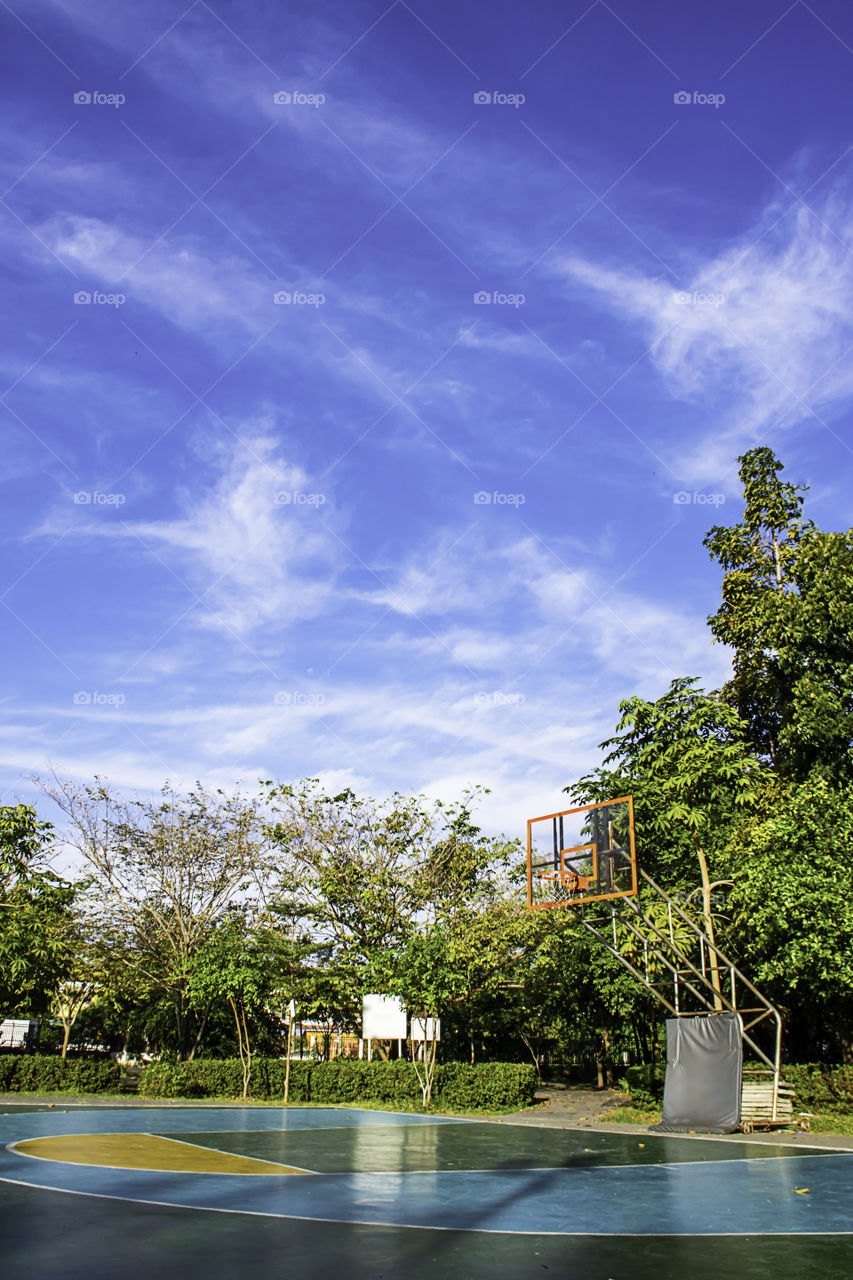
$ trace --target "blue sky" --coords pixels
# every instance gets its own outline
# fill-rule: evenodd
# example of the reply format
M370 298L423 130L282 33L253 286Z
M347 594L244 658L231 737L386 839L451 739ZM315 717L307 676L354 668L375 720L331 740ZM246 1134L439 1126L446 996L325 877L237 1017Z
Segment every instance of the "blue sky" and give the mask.
M0 755L6 801L32 798L27 773L101 774L125 789L310 776L380 796L396 789L452 798L475 782L493 789L481 815L489 828L521 832L525 818L560 806L560 789L594 764L625 695L660 696L675 675L698 675L709 688L726 679L727 659L704 625L719 596L719 575L700 543L710 525L738 518L736 455L761 442L776 448L793 480L811 485L810 514L827 528L850 526L853 311L853 9L837 0L787 3L438 3L21 0L0 4L5 122L0 213L4 291L0 413L4 453L3 722Z

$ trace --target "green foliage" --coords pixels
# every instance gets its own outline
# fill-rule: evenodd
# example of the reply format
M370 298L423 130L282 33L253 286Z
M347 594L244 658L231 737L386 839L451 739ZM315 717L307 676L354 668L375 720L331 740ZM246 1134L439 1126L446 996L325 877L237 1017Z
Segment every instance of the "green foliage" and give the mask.
M437 1103L455 1107L480 1107L497 1110L532 1106L539 1075L532 1066L527 1064L491 1062L473 1064L457 1063L440 1063L436 1070L436 1083L433 1097Z
M140 1077L139 1095L149 1098L241 1097L243 1090L243 1067L239 1058L225 1060L205 1059L176 1063L155 1063L145 1068ZM253 1063L252 1078L252 1096L259 1099L280 1101L283 1095L286 1063L278 1059L257 1058ZM290 1102L306 1102L310 1100L310 1075L313 1064L308 1062L292 1062L290 1074Z
M754 799L763 781L761 767L746 743L745 726L737 712L718 695L695 688L696 678L673 679L669 691L655 702L634 697L621 701L617 735L600 745L607 753L603 766L567 789L578 802L602 800L621 794L632 794L643 864L654 874L665 874L669 890L694 878L690 865L697 850L713 848L719 833L743 807Z
M209 1008L195 1008L187 995L192 960L207 943L233 902L245 903L268 862L268 846L262 832L258 801L197 787L186 796L179 796L166 784L159 801L124 801L99 780L91 787L57 780L41 786L71 822L68 837L85 859L101 925L112 938L118 964L133 968L170 1003L174 1022L174 1044L179 1057L191 1057L204 1034Z
M753 976L789 1013L790 1033L799 1039L800 1053L809 1042L832 1041L846 1054L853 1052L853 867L849 855L853 844L853 785L840 790L819 776L792 788L769 791L766 808L743 821L731 835L728 852L734 885L728 901L743 948L749 951Z
M25 1093L64 1092L82 1094L107 1094L119 1092L120 1068L115 1062L80 1059L68 1059L38 1055L21 1055L9 1053L0 1055L0 1092Z
M421 1101L421 1092L410 1063L400 1060L391 1062L339 1059L327 1063L291 1062L290 1099L292 1103L308 1102L332 1105L376 1102L408 1104ZM538 1079L531 1065L496 1063L441 1063L436 1068L433 1102L439 1106L500 1110L531 1105ZM238 1097L242 1092L242 1068L239 1059L220 1061L197 1061L173 1064L154 1064L146 1068L140 1079L140 1095L148 1098L201 1097ZM255 1100L280 1101L283 1095L285 1062L277 1059L257 1059L252 1068L252 1095Z
M744 520L735 527L713 527L704 543L725 572L720 609L708 620L715 638L733 649L733 677L722 692L749 726L750 741L784 781L799 782L815 771L840 783L853 777L853 533L826 533L801 517L804 490L778 478L782 465L770 449L763 446L740 457L745 503Z
M805 1110L828 1111L853 1116L853 1067L803 1063L805 1064L784 1064L782 1077L795 1088L795 1112Z
M663 1097L665 1078L665 1064L640 1064L625 1068L623 1082L624 1090L630 1094L631 1104L642 1110L653 1110L660 1107Z
M53 830L51 824L39 820L34 809L26 805L0 806L0 1009L4 1016L14 1012L41 1014L49 1007L53 990L67 969L71 953L68 936L76 888L50 870L49 861L52 852Z
M317 1064L311 1071L311 1101L331 1104L369 1100L388 1103L419 1101L421 1092L411 1064L403 1060L388 1061L345 1060L337 1059L332 1062Z

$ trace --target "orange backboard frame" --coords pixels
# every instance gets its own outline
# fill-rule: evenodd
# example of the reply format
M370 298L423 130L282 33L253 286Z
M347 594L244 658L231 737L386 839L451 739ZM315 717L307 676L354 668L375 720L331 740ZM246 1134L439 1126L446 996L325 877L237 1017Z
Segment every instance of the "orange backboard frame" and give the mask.
M584 903L627 897L637 894L637 875L633 796L624 796L595 804L583 805L530 819L527 823L527 897L529 909L536 910L575 906ZM628 848L613 841L612 821L608 823L606 844L596 841L564 847L559 836L565 824L559 820L617 806L626 804L628 817ZM553 847L548 864L534 864L533 832L536 823L552 823ZM601 891L601 868L609 863L611 877L615 878L616 855L620 858L619 874L623 888ZM543 881L559 886L560 897L534 901L534 882L541 885ZM583 857L589 861L591 874L581 874L573 864ZM624 883L629 874L629 884Z

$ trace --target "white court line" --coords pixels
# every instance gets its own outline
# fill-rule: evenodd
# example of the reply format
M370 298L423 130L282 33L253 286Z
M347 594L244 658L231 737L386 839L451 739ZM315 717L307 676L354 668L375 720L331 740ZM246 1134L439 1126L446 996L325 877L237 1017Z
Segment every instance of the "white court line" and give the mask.
M14 1179L0 1177L0 1181L32 1189L171 1209L178 1208L197 1211L309 1222L324 1222L347 1226L377 1226L390 1229L455 1232L563 1238L587 1237L609 1240L659 1238L681 1238L697 1240L711 1238L761 1238L839 1237L853 1236L853 1230L792 1232L788 1231L773 1232L750 1230L742 1232L641 1232L619 1233L591 1232L525 1231L495 1228L397 1223L380 1220L324 1217L277 1213L247 1209L234 1209L154 1200L61 1188L47 1187Z

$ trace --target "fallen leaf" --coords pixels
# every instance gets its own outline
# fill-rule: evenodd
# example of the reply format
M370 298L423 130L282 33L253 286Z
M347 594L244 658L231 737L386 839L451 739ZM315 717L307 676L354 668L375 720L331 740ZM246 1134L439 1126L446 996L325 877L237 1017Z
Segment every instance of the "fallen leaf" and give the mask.
M794 1188L793 1191L797 1194L809 1194L811 1189L807 1188Z

